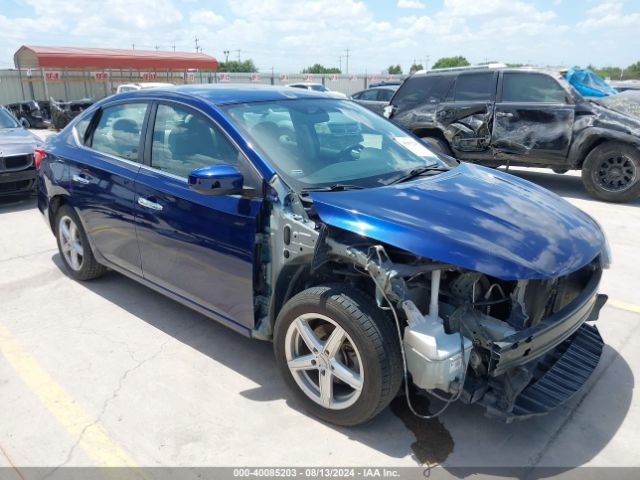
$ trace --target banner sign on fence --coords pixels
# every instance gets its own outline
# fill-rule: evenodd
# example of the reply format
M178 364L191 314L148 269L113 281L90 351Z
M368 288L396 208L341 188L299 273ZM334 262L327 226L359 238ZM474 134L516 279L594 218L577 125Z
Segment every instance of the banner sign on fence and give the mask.
M334 82L338 80L338 75L336 74L332 74L330 77L330 81Z
M250 77L251 82L255 82L260 81L260 75L256 73L252 73Z
M358 79L357 75L351 75L349 79L351 81L357 81Z
M279 78L281 82L284 82L289 80L289 79L288 75L284 74L280 74Z
M219 81L223 82L227 82L231 80L231 77L229 73L221 73L218 75Z
M374 75L370 76L368 78L369 83L370 82L374 82L378 80L378 76Z
M155 81L157 78L157 73L155 72L140 72L140 77L145 81Z
M305 74L304 77L304 81L307 82L312 82L314 78L312 74Z
M62 78L61 72L59 71L45 71L45 80L48 81L60 81Z
M101 81L108 81L109 79L109 72L103 71L96 71L91 73L92 76L94 80Z

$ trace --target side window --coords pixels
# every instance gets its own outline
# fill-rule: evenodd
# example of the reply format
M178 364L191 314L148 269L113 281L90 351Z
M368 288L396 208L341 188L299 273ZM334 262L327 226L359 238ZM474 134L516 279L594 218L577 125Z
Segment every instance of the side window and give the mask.
M199 113L183 107L164 104L158 106L154 124L151 157L151 167L186 178L192 170L216 164L228 164L237 165L239 153L222 132L209 120Z
M94 115L93 114L84 117L75 125L75 129L78 137L81 143L85 144L85 136L89 125Z
M358 92L352 95L352 98L355 99L360 99L361 96L363 92L361 91L362 92Z
M453 82L453 76L449 75L425 75L427 76L412 77L405 81L399 89L393 98L393 102L399 111L411 109L425 103L437 103L444 100Z
M503 77L502 98L503 102L531 102L554 103L566 103L566 93L556 80L547 75L534 73L526 73L506 72Z
M139 162L139 149L141 130L147 107L147 103L133 103L129 104L122 104L104 108L92 136L91 145L93 149L129 160Z
M390 101L393 96L394 92L393 90L385 89L380 89L378 92L378 100L387 102Z
M460 74L456 80L454 101L487 101L491 99L494 89L494 72L488 72L486 73Z
M373 101L377 100L378 91L376 90L367 90L363 92L362 93L359 98L361 100L369 101Z

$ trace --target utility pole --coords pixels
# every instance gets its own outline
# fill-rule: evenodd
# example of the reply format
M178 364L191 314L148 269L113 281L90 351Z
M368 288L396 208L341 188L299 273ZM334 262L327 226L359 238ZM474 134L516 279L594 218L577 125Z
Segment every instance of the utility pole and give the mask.
M241 49L238 49L234 51L238 52L237 53L237 59L238 63L241 63Z
M342 71L342 56L339 56L339 69L341 73Z
M200 48L199 44L199 40L197 36L194 37L195 45L196 52L199 52Z
M161 48L157 45L155 45L155 50L158 51L159 51L159 48Z
M175 42L172 46L173 52L177 51L176 50L176 47Z
M224 50L223 53L225 56L225 63L228 63L228 59L230 52L229 50Z
M132 50L135 50L135 43L133 43L132 46Z
M346 51L346 74L350 73L349 72L349 48L347 48Z

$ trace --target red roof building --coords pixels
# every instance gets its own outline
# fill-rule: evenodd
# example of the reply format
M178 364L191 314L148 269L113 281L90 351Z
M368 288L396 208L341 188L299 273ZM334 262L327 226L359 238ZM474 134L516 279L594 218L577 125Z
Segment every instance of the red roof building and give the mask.
M14 55L14 62L17 69L45 68L92 69L90 68L113 69L160 70L164 71L193 69L206 70L217 70L219 62L213 57L202 53L115 49L35 46L21 46Z

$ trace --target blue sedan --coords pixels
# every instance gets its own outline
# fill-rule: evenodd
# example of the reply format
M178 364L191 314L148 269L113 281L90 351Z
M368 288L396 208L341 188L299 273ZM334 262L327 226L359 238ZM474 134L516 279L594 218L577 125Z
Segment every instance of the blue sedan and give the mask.
M311 413L337 425L356 425L370 420L402 390L415 414L424 416L435 412L416 412L411 401L414 388L429 392L450 403L457 400L483 405L489 414L508 421L543 414L570 398L586 381L598 363L604 345L594 322L607 297L597 292L601 276L611 257L601 228L591 218L552 193L516 177L435 154L418 138L353 102L291 88L204 85L140 91L111 96L79 115L39 153L38 205L57 240L62 262L70 277L84 282L113 270L134 279L250 337L273 342L277 363L289 387Z

